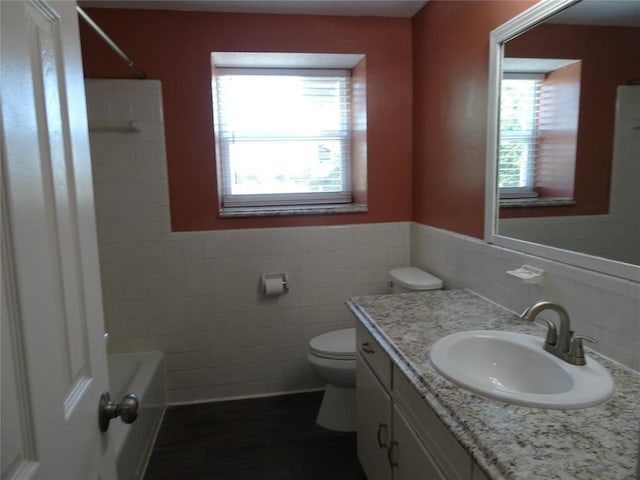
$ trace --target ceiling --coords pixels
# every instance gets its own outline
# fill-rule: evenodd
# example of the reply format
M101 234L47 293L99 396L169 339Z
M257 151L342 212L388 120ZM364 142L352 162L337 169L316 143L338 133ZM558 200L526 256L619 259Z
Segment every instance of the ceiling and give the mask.
M220 12L253 13L290 14L392 17L411 18L426 4L428 0L263 0L81 0L77 3L82 7L145 9L180 10Z
M580 61L579 60L569 59L537 58L527 58L505 57L502 63L502 71L505 73L547 73L569 65Z
M584 0L581 2L573 5L553 17L546 22L550 23L567 24L587 25L620 26L636 27L640 26L640 1L636 0Z

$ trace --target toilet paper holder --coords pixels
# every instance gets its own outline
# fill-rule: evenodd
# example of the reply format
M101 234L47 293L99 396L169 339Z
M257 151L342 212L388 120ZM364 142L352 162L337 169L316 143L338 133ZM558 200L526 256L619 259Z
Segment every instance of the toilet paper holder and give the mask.
M285 271L284 273L264 274L261 276L262 284L262 290L265 295L277 295L287 293L289 289L288 275Z

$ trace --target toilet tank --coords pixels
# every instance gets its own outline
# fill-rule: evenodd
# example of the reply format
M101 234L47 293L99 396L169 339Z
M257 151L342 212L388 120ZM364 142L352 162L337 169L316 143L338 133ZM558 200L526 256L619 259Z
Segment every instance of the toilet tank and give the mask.
M392 293L414 292L418 291L437 290L442 288L443 282L429 273L415 267L402 267L394 269L389 272L390 282Z

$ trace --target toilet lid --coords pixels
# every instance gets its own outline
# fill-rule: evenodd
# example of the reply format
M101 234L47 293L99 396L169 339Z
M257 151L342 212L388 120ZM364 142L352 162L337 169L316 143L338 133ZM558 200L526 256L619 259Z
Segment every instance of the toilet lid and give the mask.
M437 290L442 288L443 282L429 273L415 267L402 267L394 269L389 272L392 281L405 288L416 291L433 290Z
M310 340L309 345L310 351L315 355L323 358L351 360L355 358L356 354L356 349L355 328L344 329L328 332L317 336Z

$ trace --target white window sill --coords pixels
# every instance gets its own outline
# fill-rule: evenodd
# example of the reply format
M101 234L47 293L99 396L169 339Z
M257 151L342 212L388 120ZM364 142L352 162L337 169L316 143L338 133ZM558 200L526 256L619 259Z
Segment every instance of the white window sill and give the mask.
M276 216L313 215L338 214L359 213L365 213L369 211L367 205L357 204L330 204L325 205L311 205L289 206L251 207L246 207L224 208L219 211L219 218L225 218L261 217Z
M540 198L521 198L499 199L499 206L505 208L523 208L546 207L574 206L576 203L574 199L570 198L552 198L550 197L544 198L538 197Z

